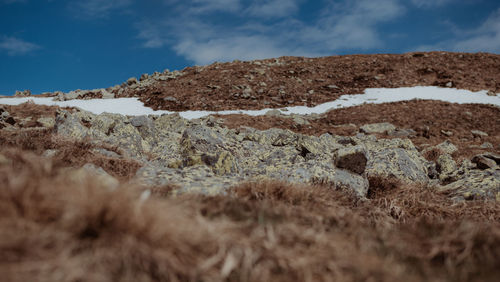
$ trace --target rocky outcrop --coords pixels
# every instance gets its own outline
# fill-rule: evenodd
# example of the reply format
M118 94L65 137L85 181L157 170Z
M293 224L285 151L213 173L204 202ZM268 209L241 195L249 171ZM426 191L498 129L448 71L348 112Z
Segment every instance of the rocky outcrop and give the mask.
M369 177L391 177L408 182L428 182L426 163L410 140L394 139L378 139L374 136L361 134L351 137L343 137L324 134L318 137L298 134L288 130L274 128L262 131L247 127L236 129L229 129L221 125L219 121L212 117L188 121L177 115L147 116L128 117L109 113L97 115L82 111L71 112L62 110L57 113L54 129L57 133L77 139L87 138L95 142L109 143L118 146L130 157L143 163L143 167L137 171L135 180L148 185L178 184L184 192L222 193L231 186L245 180L257 180L272 179L298 183L320 183L347 190L361 197L365 197L369 189Z

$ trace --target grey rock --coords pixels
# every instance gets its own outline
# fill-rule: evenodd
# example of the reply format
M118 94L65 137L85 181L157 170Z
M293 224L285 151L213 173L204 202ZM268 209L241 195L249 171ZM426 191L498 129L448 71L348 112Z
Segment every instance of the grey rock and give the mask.
M151 124L151 120L148 117L143 115L144 116L137 116L130 119L130 123L135 127L141 127L146 126L150 124Z
M422 160L413 158L409 152L402 148L388 149L382 149L373 153L369 156L366 169L366 173L368 177L375 177L394 178L406 182L417 182L424 183L429 180L426 166Z
M496 167L483 170L470 170L459 179L457 181L441 187L438 190L449 193L453 197L460 200L486 199L500 202L500 168Z
M37 122L41 124L42 126L47 128L51 128L55 126L55 118L51 117L41 117L37 119Z
M471 130L471 134L472 133L474 137L480 137L478 138L486 137L489 135L485 132L478 130Z
M137 84L138 82L136 78L134 77L129 78L126 82L126 84L130 86L133 85Z
M101 89L102 100L103 99L111 99L115 98L115 94L113 93L111 93L104 89Z
M165 101L170 102L177 103L178 101L175 97L171 96L168 96L162 99Z
M486 157L488 156L486 155L477 155L473 157L471 161L477 165L477 168L482 169L482 170L496 167L498 165L496 161L494 159Z
M446 154L442 154L444 155L440 155L436 161L436 168L439 174L439 177L441 181L443 181L448 178L451 174L457 170L457 166L456 163L451 156L452 155Z
M489 143L490 142L486 142L482 144L481 143L480 148L485 149L492 149L494 148L493 144Z
M360 132L368 134L373 134L377 133L379 134L388 133L393 131L397 129L396 128L395 126L389 123L384 122L384 123L367 124L360 127Z

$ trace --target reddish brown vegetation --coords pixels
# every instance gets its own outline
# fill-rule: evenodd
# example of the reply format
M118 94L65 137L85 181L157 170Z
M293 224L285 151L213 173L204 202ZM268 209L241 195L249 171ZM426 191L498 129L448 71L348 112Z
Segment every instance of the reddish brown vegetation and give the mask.
M163 196L141 201L132 186L111 191L90 180L75 184L49 161L27 153L3 151L11 163L0 166L0 276L6 281L264 281L496 281L500 273L500 207L498 203L476 201L453 203L445 195L437 194L426 187L404 186L379 179L372 181L372 199L361 201L327 187L315 186L293 186L282 183L247 183L233 189L229 196L208 197L200 195Z
M141 166L139 162L126 158L113 158L102 155L91 150L95 148L103 148L121 154L121 150L115 146L104 144L98 144L92 143L88 140L78 141L65 138L52 133L53 129L37 128L30 128L26 129L12 131L4 130L0 130L0 148L14 148L31 151L39 155L43 154L47 150L54 150L54 156L52 156L55 165L59 167L80 167L87 163L92 163L102 168L113 176L123 180L130 179Z
M250 62L217 63L202 67L190 67L183 70L184 75L168 81L159 81L141 90L127 89L121 96L139 97L146 105L156 109L181 111L186 110L216 110L273 108L296 105L306 105L311 106L334 100L344 94L360 94L367 88L385 87L389 88L421 85L432 86L445 86L451 82L452 87L476 91L485 89L500 93L500 55L479 53L475 54L436 52L429 53L414 53L398 55L357 55L317 58L285 57L277 59L262 60L257 64ZM242 95L249 86L253 90L248 95Z

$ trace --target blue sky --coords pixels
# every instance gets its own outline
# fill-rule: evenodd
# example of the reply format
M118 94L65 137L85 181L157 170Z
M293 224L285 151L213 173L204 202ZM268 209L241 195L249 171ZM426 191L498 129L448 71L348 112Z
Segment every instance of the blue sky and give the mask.
M15 90L29 89L36 94L48 91L102 88L119 84L130 77L157 71L181 69L187 66L208 64L215 61L245 60L284 56L323 56L341 54L380 53L401 53L418 50L437 50L500 53L500 0L332 0L328 1L282 0L15 0L0 0L0 94L13 94Z

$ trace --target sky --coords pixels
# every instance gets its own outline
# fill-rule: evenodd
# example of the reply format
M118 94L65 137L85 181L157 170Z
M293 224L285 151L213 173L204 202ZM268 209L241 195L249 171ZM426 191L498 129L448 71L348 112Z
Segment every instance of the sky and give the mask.
M500 53L500 0L318 0L314 1L296 0L45 0L0 0L0 95L12 95L17 90L29 89L35 94L46 92L110 87L142 74L166 70L180 70L188 66L209 64L216 61L248 60L288 56L301 56L312 57L351 54L394 53L435 50Z

